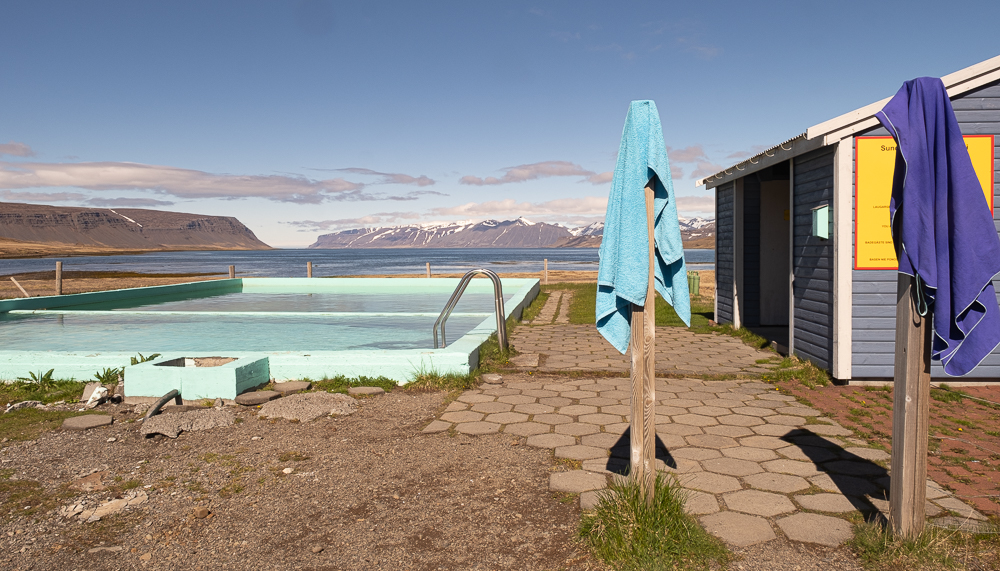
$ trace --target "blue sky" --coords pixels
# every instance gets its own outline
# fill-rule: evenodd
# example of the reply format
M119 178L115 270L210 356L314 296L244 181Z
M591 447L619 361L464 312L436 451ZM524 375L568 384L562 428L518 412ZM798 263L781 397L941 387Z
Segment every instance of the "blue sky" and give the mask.
M321 233L361 226L512 217L579 225L602 219L625 114L631 99L654 99L659 108L682 216L713 216L711 195L693 181L839 114L892 95L903 81L921 75L941 76L997 55L1000 2L936 2L343 2L316 0L277 2L58 2L5 0L0 19L0 201L107 207L143 207L238 217L270 245L285 247L309 245Z

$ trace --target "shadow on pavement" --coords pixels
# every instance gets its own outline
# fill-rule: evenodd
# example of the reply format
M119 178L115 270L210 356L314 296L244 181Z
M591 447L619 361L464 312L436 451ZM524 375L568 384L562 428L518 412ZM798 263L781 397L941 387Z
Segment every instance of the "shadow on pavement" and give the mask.
M626 429L624 432L611 448L611 454L607 462L606 469L614 474L627 475L630 465L630 454L631 448L630 437L630 429ZM654 445L656 460L662 460L669 468L676 468L677 464L670 452L657 434Z

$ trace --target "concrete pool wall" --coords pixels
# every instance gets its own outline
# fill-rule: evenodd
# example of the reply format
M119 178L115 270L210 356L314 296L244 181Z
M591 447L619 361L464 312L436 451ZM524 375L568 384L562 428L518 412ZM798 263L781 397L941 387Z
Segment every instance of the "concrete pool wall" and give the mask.
M162 353L161 359L216 356L239 357L263 354L268 357L271 378L280 381L307 377L317 379L339 375L386 377L405 384L419 371L466 374L478 366L480 346L496 331L496 317L491 312L480 324L444 348L324 351L304 351L290 345L287 350L249 351L237 347L215 346L211 338L205 339L203 351L162 351L153 346L136 347L129 351L106 351L99 347L84 351L49 351L43 347L29 351L4 351L0 336L0 380L8 381L27 376L29 372L44 372L54 368L53 378L86 380L105 368L125 368L137 354ZM101 312L89 308L114 306L121 308L186 298L196 298L228 293L251 292L277 293L291 289L300 292L332 293L344 288L354 291L374 291L397 292L401 297L416 291L443 293L442 306L459 282L456 278L238 278L99 292L0 301L0 313L29 314L55 310ZM524 308L539 294L538 279L503 279L506 318L520 318ZM492 283L485 279L474 279L469 286L466 293L492 293ZM427 321L428 333L436 319L435 315Z

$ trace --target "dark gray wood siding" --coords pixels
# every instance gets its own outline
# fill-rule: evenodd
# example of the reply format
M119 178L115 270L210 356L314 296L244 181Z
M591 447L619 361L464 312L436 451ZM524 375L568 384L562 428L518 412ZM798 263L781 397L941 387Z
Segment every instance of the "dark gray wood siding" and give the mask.
M821 368L830 369L832 357L832 321L833 250L832 241L812 236L812 208L828 204L832 209L834 162L835 146L828 146L796 157L794 163L793 271L794 275L794 348L796 355L808 359Z
M852 274L852 378L892 378L894 357L896 270L854 270ZM995 82L955 98L952 103L963 134L995 134L994 143L994 222L1000 232L1000 137L1000 82ZM1000 379L1000 351L995 351L967 378ZM947 378L939 363L932 361L932 377ZM858 136L888 136L888 132L878 127ZM1000 280L994 279L994 287L1000 290ZM852 225L852 247L854 238Z
M733 317L734 236L734 182L719 186L716 190L716 289L718 313L714 318L718 323L733 323Z
M745 326L758 326L760 322L760 232L761 184L757 174L752 174L743 178L743 192L744 196L743 211L743 291L741 298L741 304L743 308L743 320Z

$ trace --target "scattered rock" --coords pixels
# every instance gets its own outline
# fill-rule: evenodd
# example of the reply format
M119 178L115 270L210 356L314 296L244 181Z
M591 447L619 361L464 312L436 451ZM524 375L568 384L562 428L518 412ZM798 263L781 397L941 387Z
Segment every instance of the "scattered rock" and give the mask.
M217 398L214 403L213 406L215 408L223 408L225 405L223 399L219 398Z
M88 402L91 398L96 389L100 388L104 388L100 382L90 382L84 388L80 402Z
M316 554L321 553L324 549L324 547L320 546L315 546L311 548L312 553Z
M309 421L322 416L335 415L346 415L353 414L358 408L357 402L350 396L334 393L316 392L318 393L303 393L291 395L285 398L265 403L260 410L260 415L271 418L284 418L290 420Z
M250 439L253 441L257 441L262 440L262 437L258 436L255 436Z
M135 491L128 494L124 497L106 502L94 509L82 510L78 516L80 520L90 523L98 521L103 517L117 513L128 507L132 507L140 505L145 502L148 498L147 494L143 491Z
M16 403L8 405L4 413L12 412L18 410L26 408L36 408L44 405L39 401L28 400L30 401L23 401Z
M200 519L207 518L210 512L206 507L202 506L194 507L193 513L194 517Z
M286 474L290 474L294 471L292 467L291 469L290 467L282 470L283 473Z
M384 389L377 387L352 387L348 389L348 394L356 396L372 396L381 395L385 393Z
M540 355L536 353L525 353L511 358L510 362L514 367L523 368L531 368L539 366Z
M280 393L276 391L257 391L240 394L235 399L235 403L246 406L254 406L263 404L280 397Z
M146 562L150 560L151 558L151 552L147 552L139 557L140 561Z
M494 374L485 374L481 377L483 382L487 384L502 384L502 375L493 373Z
M162 414L181 413L199 409L200 407L193 406L189 405L180 405L172 404L170 405L165 405L161 407L160 412Z
M123 546L104 546L100 547L90 548L87 553L112 552L119 552L123 550Z
M192 431L205 430L221 426L231 426L235 421L235 416L231 412L224 409L216 409L212 408L195 410L176 414L154 416L143 423L140 433L145 436L156 434L162 434L170 438L176 438L182 431Z
M278 392L283 396L285 396L310 389L311 387L311 383L306 381L288 381L286 382L279 382L274 384L274 390Z
M141 403L136 405L133 412L139 415L143 415L147 412L151 405L147 403Z
M108 390L102 386L97 386L92 392L84 407L86 409L91 409L95 408L107 400Z
M113 390L113 395L119 397L124 398L125 394L124 393L124 383L118 383L115 387L114 392Z
M88 492L104 490L106 486L104 485L103 481L109 477L109 471L99 471L74 481L70 485L70 487L77 490Z
M98 427L107 426L111 425L113 421L112 417L107 415L82 415L65 419L62 425L63 430L86 430Z
M115 442L118 440L114 437L111 437L107 439L106 442L111 443Z

